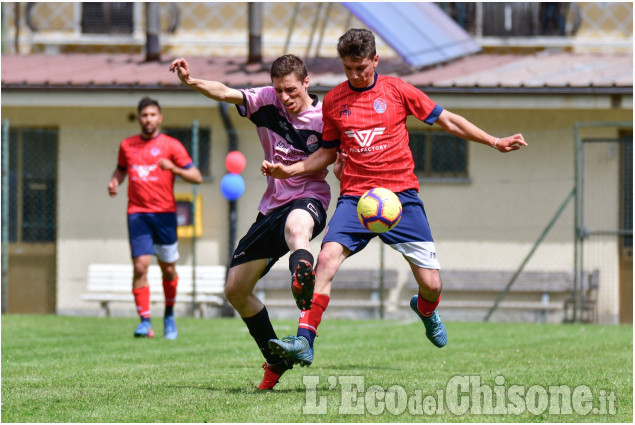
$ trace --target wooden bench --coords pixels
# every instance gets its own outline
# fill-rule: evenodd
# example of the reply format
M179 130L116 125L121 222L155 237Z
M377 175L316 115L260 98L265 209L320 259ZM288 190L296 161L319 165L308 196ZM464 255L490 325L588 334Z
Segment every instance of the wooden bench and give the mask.
M528 310L536 312L536 322L546 322L548 313L564 310L564 299L571 294L573 283L573 274L565 272L523 272L518 277L498 306L499 310ZM482 271L471 271L441 270L441 276L443 287L440 309L481 309L485 311L484 316L493 306L498 296L505 288L513 276L514 272ZM406 285L408 295L414 294L419 288L412 275ZM405 306L409 304L409 300L401 300L399 306Z
M328 308L368 309L371 316L382 316L387 292L397 286L398 271L394 269L384 270L384 293L382 298L380 280L380 271L375 269L339 270L332 283L331 300ZM259 281L256 287L257 295L267 306L276 307L288 307L297 309L291 291L291 273L287 270L272 270Z
M226 267L218 265L212 266L196 266L196 295L194 291L191 265L177 265L176 269L179 276L179 281L177 291L177 303L193 303L195 307L195 314L203 318L208 306L223 306L225 302L224 291L226 276ZM89 264L86 293L82 295L82 300L98 302L104 315L109 317L111 313L110 302L135 302L132 292L133 264L124 265L120 264ZM160 303L164 302L161 271L159 265L150 265L148 273L148 279L151 290L151 303Z

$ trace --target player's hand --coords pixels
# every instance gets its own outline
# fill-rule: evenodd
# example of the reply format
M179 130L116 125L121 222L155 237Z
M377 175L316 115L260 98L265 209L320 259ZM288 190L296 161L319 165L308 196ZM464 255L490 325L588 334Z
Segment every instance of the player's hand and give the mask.
M344 152L337 152L337 155L333 170L334 175L336 176L338 180L341 180L341 176L344 168L344 166L348 158L348 155Z
M515 135L499 139L497 143L495 148L499 151L504 153L512 151L521 149L522 146L527 146L528 144L526 143L522 134L515 134Z
M173 61L170 66L169 71L174 73L176 71L178 76L182 83L187 85L189 81L190 77L190 71L188 62L183 58L178 58Z
M108 191L110 196L113 197L117 195L118 193L119 182L118 181L116 178L112 178L108 185Z
M163 170L168 170L172 172L174 172L175 166L175 164L170 160L166 158L162 158L158 160L157 165Z
M279 179L284 179L289 178L290 174L284 165L279 163L274 164L268 161L264 160L261 166L261 171L264 176L270 176Z

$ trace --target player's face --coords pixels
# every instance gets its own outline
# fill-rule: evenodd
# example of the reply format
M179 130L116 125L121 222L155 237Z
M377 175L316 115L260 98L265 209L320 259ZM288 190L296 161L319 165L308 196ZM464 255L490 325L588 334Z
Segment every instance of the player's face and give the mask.
M296 76L293 74L288 74L281 77L274 77L272 81L277 97L283 104L288 112L294 114L298 114L302 112L311 105L312 101L308 93L309 79L307 76L303 82Z
M158 135L160 126L162 121L162 116L158 108L154 105L149 105L144 108L140 111L138 119L140 124L143 137L149 138L154 137Z
M348 57L342 58L343 69L348 80L353 87L360 89L371 86L374 82L375 69L378 63L379 56L377 55L373 58L356 58Z

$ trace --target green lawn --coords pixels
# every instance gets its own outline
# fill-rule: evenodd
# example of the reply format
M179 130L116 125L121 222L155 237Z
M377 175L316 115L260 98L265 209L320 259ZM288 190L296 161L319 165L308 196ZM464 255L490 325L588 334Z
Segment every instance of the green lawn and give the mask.
M262 358L241 319L178 319L179 339L171 342L161 338L162 324L155 318L157 337L149 341L132 338L137 319L2 315L2 422L456 422L633 422L633 326L551 325L483 323L446 323L450 342L441 350L426 341L421 322L327 320L321 324L313 366L306 368L297 367L286 373L274 391L262 393L255 390L262 377ZM295 333L296 321L274 321L279 337Z

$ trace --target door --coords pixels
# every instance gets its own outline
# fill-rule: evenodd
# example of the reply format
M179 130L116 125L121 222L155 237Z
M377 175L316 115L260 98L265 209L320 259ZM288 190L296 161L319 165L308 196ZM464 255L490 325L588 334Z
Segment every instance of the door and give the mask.
M56 129L16 127L9 130L9 244L7 294L7 313L56 313L56 204L58 133Z
M621 180L620 184L621 192L621 223L622 235L620 238L620 256L619 309L619 319L620 323L633 324L633 237L632 235L633 225L633 141L632 134L622 137L621 150Z

